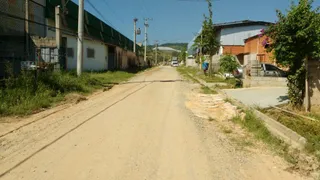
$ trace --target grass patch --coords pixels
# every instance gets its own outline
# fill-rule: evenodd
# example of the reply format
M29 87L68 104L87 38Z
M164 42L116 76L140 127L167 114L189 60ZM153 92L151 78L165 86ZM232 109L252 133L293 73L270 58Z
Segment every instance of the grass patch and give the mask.
M47 108L63 100L66 94L73 93L88 94L99 88L104 88L112 86L116 83L126 80L134 76L134 73L130 73L121 71L116 71L112 72L91 72L93 73L84 72L81 77L78 78L74 72L40 72L37 79L37 88L35 88L34 83L35 81L33 72L22 72L22 74L17 77L10 77L5 80L5 86L0 89L0 116L17 115L26 115L34 113L44 108Z
M313 121L289 114L290 113L283 112L279 110L271 108L267 109L265 109L261 111L263 112L279 122L284 125L296 132L307 139L307 144L305 148L308 152L314 154L320 161L320 120L318 121ZM318 112L305 113L300 112L301 114L317 119L318 115Z
M229 98L225 98L224 101L229 103L232 104L232 100ZM238 107L237 106L237 108L238 108Z
M208 83L226 83L226 85L216 85L216 88L225 89L229 89L242 87L242 83L241 80L235 78L231 78L225 79L215 75L209 76L204 75L203 71L199 70L198 68L181 66L177 68L177 70L178 72L185 77L193 81L194 82L198 82L195 77L196 77L203 80Z
M241 125L246 129L253 134L255 138L269 145L271 149L276 151L277 153L283 157L289 162L293 164L297 164L297 161L293 155L289 152L289 146L281 140L272 135L268 129L267 129L262 120L258 119L253 113L252 111L246 111L246 115L243 121L240 117L234 117L232 120L236 123L240 124Z
M217 92L213 90L206 86L201 86L201 93L206 94L217 94Z

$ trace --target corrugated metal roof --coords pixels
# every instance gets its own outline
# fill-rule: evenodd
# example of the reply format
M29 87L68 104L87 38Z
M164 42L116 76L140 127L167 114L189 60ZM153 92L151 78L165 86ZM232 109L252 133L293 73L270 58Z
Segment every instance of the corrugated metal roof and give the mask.
M158 47L158 50L163 51L169 51L182 52L179 50L177 50L170 47ZM154 51L156 48L153 48Z
M219 23L214 24L214 28L215 27L219 29L221 28L232 27L242 26L255 25L270 25L274 23L263 21L257 21L247 20L243 20L241 21L235 21L231 22Z

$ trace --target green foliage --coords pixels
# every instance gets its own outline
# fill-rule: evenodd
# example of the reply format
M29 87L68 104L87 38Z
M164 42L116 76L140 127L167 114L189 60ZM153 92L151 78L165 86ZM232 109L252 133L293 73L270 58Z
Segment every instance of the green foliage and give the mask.
M294 107L301 107L303 102L305 86L305 80L306 73L303 67L305 59L314 58L320 58L320 16L318 8L314 10L312 6L313 0L300 0L298 5L292 4L290 10L285 14L277 10L278 22L274 25L270 26L266 31L266 35L271 38L271 43L268 49L269 51L273 51L278 63L289 67L288 83L289 91L289 96L291 103Z
M280 112L276 109L271 108L273 109L269 109L261 110L265 113L286 126L299 134L307 139L307 141L306 150L311 153L314 153L320 161L320 118L319 121L312 121L301 118L287 113L281 112Z
M201 86L201 92L204 94L217 94L217 92L213 90L206 86Z
M241 119L241 117L237 116L232 119L235 122L241 125L254 135L255 138L269 145L271 149L275 150L278 154L282 155L287 161L293 164L297 164L297 160L292 152L289 151L288 145L283 142L283 141L272 135L265 125L263 121L255 116L254 114L251 110L247 110L244 119Z
M186 59L187 55L186 50L188 49L185 48L183 49L182 49L179 55L179 60L182 61L183 61L184 65L186 63Z
M233 55L225 55L219 60L220 62L220 70L225 73L231 73L239 67L239 65L236 59Z
M64 99L64 95L73 92L84 94L90 93L94 90L99 88L112 86L112 84L125 80L133 76L134 74L120 71L101 73L83 73L80 78L77 77L75 72L40 72L37 79L37 88L35 88L35 83L34 72L28 72L23 72L17 77L9 76L5 81L5 87L0 89L0 115L23 115L30 114L43 108L47 108L51 106L55 103Z
M212 6L212 2L209 0L207 0L209 13L209 17L205 15L204 16L204 20L202 26L202 30L200 34L195 40L195 44L203 48L208 55L212 56L218 52L220 46L220 42L217 39L217 35L214 26L212 18L213 18ZM202 39L201 37L202 35Z

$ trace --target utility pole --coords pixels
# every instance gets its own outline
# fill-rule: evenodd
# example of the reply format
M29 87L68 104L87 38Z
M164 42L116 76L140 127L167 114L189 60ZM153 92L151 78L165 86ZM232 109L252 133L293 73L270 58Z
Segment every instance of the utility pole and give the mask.
M25 48L26 54L26 60L30 59L29 58L29 0L25 0L25 32L26 44Z
M134 18L134 45L133 50L135 54L136 52L136 34L137 36L136 22L139 20L136 18Z
M84 20L84 0L79 0L79 4L78 19L78 34L77 51L77 75L78 77L81 76L82 71L83 55L83 42Z
M153 20L149 18L145 18L144 21L145 19L145 24L144 22L145 28L145 41L144 45L145 43L144 57L144 61L146 64L147 60L147 55L146 57L147 49L147 43L148 35L147 30L149 26L148 21L149 20Z
M158 60L157 59L157 54L158 50L157 52L158 48L158 41L155 41L155 46L156 44L155 51L155 64L157 65Z

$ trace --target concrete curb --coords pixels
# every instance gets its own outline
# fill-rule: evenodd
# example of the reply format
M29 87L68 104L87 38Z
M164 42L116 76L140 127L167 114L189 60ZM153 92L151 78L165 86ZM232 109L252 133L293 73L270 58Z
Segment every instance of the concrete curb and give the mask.
M234 105L241 107L245 109L248 109L253 111L254 115L264 122L267 128L270 132L273 135L282 140L286 143L290 145L294 148L300 149L304 149L305 146L307 142L306 138L303 137L294 131L275 120L271 118L263 113L251 107L249 107L245 105L241 102L229 96L223 91L219 89L213 89L226 98L227 98L231 99ZM201 85L207 86L205 81L196 77L192 77L199 81Z

